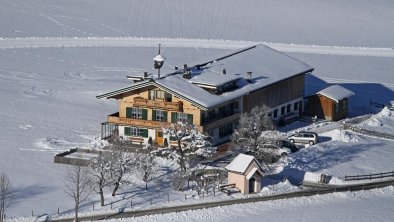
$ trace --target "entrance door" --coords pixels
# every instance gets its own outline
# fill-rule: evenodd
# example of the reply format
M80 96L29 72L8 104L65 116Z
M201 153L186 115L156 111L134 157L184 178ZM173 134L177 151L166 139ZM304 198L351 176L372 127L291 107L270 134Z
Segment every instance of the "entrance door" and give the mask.
M156 143L159 145L163 145L163 131L159 130L156 130Z
M257 191L255 189L256 185L256 179L255 178L251 178L249 181L249 193L253 193Z

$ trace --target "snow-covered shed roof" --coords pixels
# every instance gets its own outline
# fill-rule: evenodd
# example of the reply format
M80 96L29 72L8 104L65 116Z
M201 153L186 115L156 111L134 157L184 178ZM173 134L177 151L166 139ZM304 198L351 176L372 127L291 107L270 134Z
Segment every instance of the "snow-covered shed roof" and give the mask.
M264 45L261 44L242 49L227 51L227 52L216 56L212 59L208 59L202 62L196 63L187 69L191 72L191 79L187 79L182 77L183 70L182 69L165 74L160 78L153 78L149 80L149 84L157 86L181 98L185 99L200 108L205 110L238 98L249 93L294 76L311 72L313 68L302 62ZM221 94L213 94L194 84L199 83L207 85L216 86L227 83L232 81L236 81L236 88ZM117 94L124 93L127 89L134 90L135 87L131 86L105 94L97 96L97 98L110 98ZM245 73L252 72L251 79ZM226 74L223 74L223 69L226 69ZM133 85L139 85L139 81Z
M252 162L255 161L256 163L260 168L259 170L261 174L261 168L257 161L255 160L254 156L243 154L239 154L231 163L226 166L225 165L225 169L229 171L244 174L247 169Z
M331 99L335 101L336 102L338 102L343 99L355 95L355 93L339 85L332 85L316 93L319 95L322 95Z

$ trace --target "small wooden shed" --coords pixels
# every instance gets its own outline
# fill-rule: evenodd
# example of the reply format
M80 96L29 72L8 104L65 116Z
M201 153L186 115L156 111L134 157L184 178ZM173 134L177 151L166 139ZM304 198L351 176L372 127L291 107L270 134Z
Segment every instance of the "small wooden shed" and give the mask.
M228 172L228 184L235 184L235 187L239 189L242 194L257 193L261 192L261 183L263 175L263 169L254 157L249 155L243 154L239 154L232 162L225 167Z
M355 93L339 85L332 85L318 92L314 95L310 96L306 98L306 114L317 117L321 119L324 119L333 121L337 121L341 119L346 118L348 114L348 105L349 97L355 95Z

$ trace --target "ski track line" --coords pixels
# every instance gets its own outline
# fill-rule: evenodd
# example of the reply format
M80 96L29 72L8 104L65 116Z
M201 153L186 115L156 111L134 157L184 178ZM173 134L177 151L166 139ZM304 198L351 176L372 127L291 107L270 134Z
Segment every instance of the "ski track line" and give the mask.
M76 47L155 47L160 43L167 47L190 48L205 48L228 49L236 49L258 44L263 44L273 48L279 51L286 52L316 54L337 55L360 56L394 57L394 48L355 47L337 46L304 45L300 44L273 43L271 42L245 41L233 40L211 39L195 39L173 38L155 38L133 37L62 37L31 37L27 38L0 38L0 49L27 48Z

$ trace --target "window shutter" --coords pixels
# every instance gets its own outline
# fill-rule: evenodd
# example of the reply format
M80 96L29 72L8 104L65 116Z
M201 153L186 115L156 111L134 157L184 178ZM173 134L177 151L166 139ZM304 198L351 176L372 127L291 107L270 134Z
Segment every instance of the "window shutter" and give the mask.
M152 121L156 121L156 110L152 110Z
M167 122L168 118L168 112L166 111L162 112L164 113L164 122Z
M172 123L176 123L177 121L177 117L178 113L176 112L171 112L171 121Z
M142 118L143 120L147 120L147 109L142 109Z
M132 108L130 107L126 107L126 118L132 118Z
M193 115L191 114L187 114L188 120L188 124L193 125Z
M124 135L126 136L130 136L131 135L131 131L130 127L124 127Z
M142 137L147 138L148 138L148 129L141 129L142 131Z

